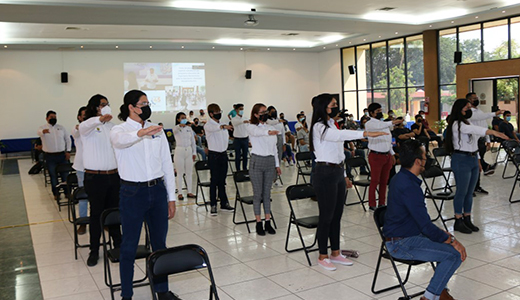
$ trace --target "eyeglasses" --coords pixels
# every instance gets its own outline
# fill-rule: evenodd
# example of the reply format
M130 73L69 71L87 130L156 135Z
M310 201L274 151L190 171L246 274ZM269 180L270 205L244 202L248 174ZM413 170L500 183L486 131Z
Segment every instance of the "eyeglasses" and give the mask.
M136 106L139 107L145 107L150 105L149 102L143 102L141 103L137 103Z

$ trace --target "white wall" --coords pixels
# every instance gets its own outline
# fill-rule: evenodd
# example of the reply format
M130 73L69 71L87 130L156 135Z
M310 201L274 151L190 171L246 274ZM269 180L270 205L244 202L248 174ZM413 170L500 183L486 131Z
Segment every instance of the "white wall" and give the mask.
M38 126L45 123L45 112L50 109L57 111L59 123L70 129L76 124L76 114L79 107L85 104L93 94L100 93L108 97L114 112L119 110L123 95L123 62L204 62L206 66L207 99L220 105L226 114L236 102L244 102L247 111L254 103L261 102L267 105L275 105L279 112L284 112L289 120L293 120L300 110L311 111L310 99L321 92L341 93L341 80L339 50L316 53L271 52L163 51L7 51L0 52L0 88L2 92L0 124L0 139L34 137ZM168 129L174 125L174 114L155 114L150 118L155 122L163 122ZM64 84L60 83L60 74L63 70L69 73L69 83ZM246 80L243 75L248 68L253 71L252 80Z

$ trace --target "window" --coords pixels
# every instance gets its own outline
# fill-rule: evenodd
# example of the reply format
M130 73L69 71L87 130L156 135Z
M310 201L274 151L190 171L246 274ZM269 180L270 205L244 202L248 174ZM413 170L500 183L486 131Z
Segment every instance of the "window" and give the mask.
M396 39L388 42L388 60L389 84L389 88L398 87L406 87L405 64L405 60L404 39Z
M447 85L445 86L441 86L440 88L441 104L441 119L445 119L449 114L451 111L452 106L456 99L457 99L456 94L456 85Z
M454 53L457 49L457 44L456 29L454 28L452 29L444 30L439 32L439 68L440 84L455 84L456 65L454 62Z
M356 65L355 60L355 48L347 48L342 50L343 68L343 73L345 82L344 83L343 90L346 91L356 90L356 85L357 81L356 78L356 74L350 74L349 70L349 66L354 66Z
M511 58L519 58L520 56L520 17L516 17L511 19L511 28L510 26L511 34Z
M484 45L484 61L488 61L504 59L508 59L509 44L508 43L508 23L507 18L506 20L502 20L484 23L483 27Z
M408 84L414 86L420 86L424 85L424 63L423 58L424 54L423 43L423 39L422 35L418 35L406 39L406 55Z
M371 52L372 65L373 87L376 88L387 88L387 56L386 49L387 51L386 42L377 43L372 45L372 54Z
M370 51L370 45L363 45L357 47L356 68L357 66L358 89L361 90L372 89L371 82L371 77L370 56L371 58Z
M462 53L462 63L469 63L480 62L482 61L481 52L481 24L477 24L459 28L459 49Z
M420 110L424 110L424 102L425 98L424 87L418 87L416 88L409 88L408 91L408 97L409 101L408 108L408 112L410 116L411 120L413 120L415 115L417 115Z
M406 88L400 88L396 89L390 89L390 105L389 109L393 110L396 116L404 116L406 113L407 108L406 110L407 102L406 104L407 97L406 93Z
M353 114L354 116L356 115L357 107L357 93L356 91L352 91L350 92L346 92L344 93L345 109L348 109L348 112Z

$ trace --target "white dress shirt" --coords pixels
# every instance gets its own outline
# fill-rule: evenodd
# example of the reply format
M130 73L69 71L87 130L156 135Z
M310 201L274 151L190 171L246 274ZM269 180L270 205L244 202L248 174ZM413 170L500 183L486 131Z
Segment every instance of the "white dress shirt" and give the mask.
M195 140L194 136L194 132L191 127L187 125L183 127L179 126L181 125L177 125L173 128L173 132L175 139L176 143L176 147L178 147L191 148L192 150L193 155L197 155L196 148Z
M140 123L135 121L128 117L126 122L113 127L110 133L110 138L115 151L120 176L122 180L133 182L146 182L163 177L167 191L169 201L175 201L175 182L174 171L169 145L164 131L159 132L153 136L148 136L138 137L137 133L141 129L156 125L146 121L143 127Z
M266 122L267 125L269 125L273 126L275 130L279 131L278 135L282 135L283 136L285 134L284 123L282 122L277 118L275 119L268 119Z
M365 124L365 131L370 132L385 132L389 135L385 135L376 137L368 137L368 147L370 150L383 153L388 152L392 155L394 155L394 152L392 148L392 136L391 131L394 126L392 121L382 121L375 118L370 118Z
M114 127L114 123L108 122L102 123L99 116L96 116L82 122L79 127L79 131L83 146L83 165L86 170L103 171L107 171L117 169L117 165L113 148L110 142L110 130Z
M276 135L269 135L268 131L272 130L276 130L274 127L269 125L260 123L259 125L250 124L246 127L252 147L251 153L256 155L263 156L275 156L275 167L279 167L278 151L277 146L277 139Z
M73 162L72 168L76 170L81 172L84 171L83 160L83 148L79 130L74 126L71 132L74 139L75 147L76 147L76 151L74 159L74 164Z
M485 113L481 110L477 108L471 108L472 114L471 118L467 121L470 121L471 124L482 127L487 129L489 126L487 120L489 120L496 116L496 113L490 112L492 113ZM490 140L489 136L486 136L486 142L490 142Z
M245 120L242 116L238 115L231 119L231 122L233 126L233 136L236 138L247 138L248 136L248 124L243 122L248 120L246 118Z
M316 158L315 162L326 162L336 164L342 164L345 158L344 151L344 141L363 139L364 131L344 130L339 130L336 126L332 117L328 122L329 127L325 131L326 126L321 122L314 124L313 131L313 139L314 153Z
M221 121L218 123L211 118L210 118L206 124L204 125L204 129L209 150L216 152L222 152L227 151L229 142L229 134L227 129L222 129L221 126L226 124Z
M42 141L42 147L44 152L48 153L71 152L71 140L69 135L66 129L62 125L56 124L53 126L47 123L47 124L40 126L37 133L40 137ZM44 129L49 129L49 133L43 133Z
M468 152L474 152L478 151L478 139L486 135L487 128L482 127L470 124L469 125L459 121L459 122L454 122L452 127L453 137L453 146L455 150L463 151ZM460 122L460 141L459 138L459 124Z

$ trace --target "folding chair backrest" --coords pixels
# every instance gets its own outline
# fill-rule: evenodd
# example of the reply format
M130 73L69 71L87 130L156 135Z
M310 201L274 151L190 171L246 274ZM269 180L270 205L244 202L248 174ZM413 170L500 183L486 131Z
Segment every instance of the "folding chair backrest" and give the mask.
M78 183L78 179L76 173L70 173L67 177L67 185L71 186L79 184Z
M307 199L313 197L317 196L316 195L315 191L311 184L298 184L300 185L295 185L289 186L286 190L286 195L289 202L295 200Z
M186 245L160 250L156 251L150 255L148 261L150 274L155 277L160 276L165 276L203 268L206 268L209 264L206 252L201 246L191 244L193 245Z
M385 217L387 209L387 208L388 207L384 206L376 209L373 216L376 226L377 227L379 232L382 239L384 239L383 228L385 221Z
M210 170L209 165L209 164L207 160L205 161L199 161L195 163L195 167L196 171Z
M88 196L86 192L84 187L80 187L80 188L75 189L72 195L74 200L78 201L81 200L87 200L88 198Z
M235 182L238 183L243 182L247 182L251 180L250 178L249 171L247 170L241 170L243 171L238 171L233 173L233 177Z
M439 166L434 165L424 171L422 174L423 177L428 179L438 177L444 176L444 172L442 170Z
M346 159L346 164L352 168L356 168L361 167L363 166L368 167L368 165L364 157L353 157L351 158Z
M504 147L508 153L508 154L513 155L515 154L517 149L520 148L520 147L519 143L515 140L508 140L503 142Z
M450 155L443 146L438 148L434 148L433 150L433 154L435 157L436 158L450 156Z
M61 163L63 164L58 164L56 167L56 173L66 172L70 172L74 171L74 170L71 163Z
M121 224L121 220L120 213L118 208L114 208L110 209L104 210L101 216L101 221L104 227L105 226L120 226Z
M299 161L308 161L312 160L312 155L310 151L305 151L307 152L300 152L296 153L296 160Z

